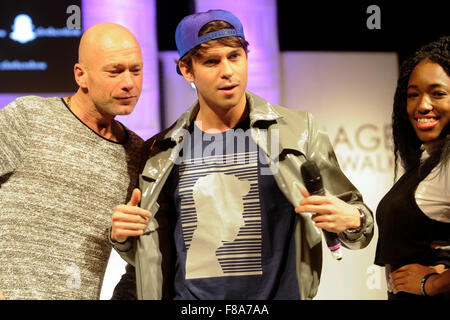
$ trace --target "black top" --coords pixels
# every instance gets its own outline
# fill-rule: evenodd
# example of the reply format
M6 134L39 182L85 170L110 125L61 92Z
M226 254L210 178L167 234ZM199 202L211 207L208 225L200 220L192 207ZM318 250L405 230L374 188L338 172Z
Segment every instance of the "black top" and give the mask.
M377 222L379 229L379 237L376 251L375 264L382 266L389 264L395 269L406 264L417 263L424 265L434 265L443 263L448 267L450 263L449 255L445 251L434 248L438 241L444 241L449 242L450 238L450 223L439 222L430 218L421 211L415 200L415 191L418 185L422 180L419 176L419 167L416 167L403 175L379 203L376 214ZM428 171L425 176L430 173Z

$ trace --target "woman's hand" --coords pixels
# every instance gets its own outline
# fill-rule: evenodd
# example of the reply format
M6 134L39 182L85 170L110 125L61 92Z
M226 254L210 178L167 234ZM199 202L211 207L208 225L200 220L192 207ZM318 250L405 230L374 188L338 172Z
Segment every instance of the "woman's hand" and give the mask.
M418 264L410 264L399 268L390 274L389 285L394 294L400 291L408 292L412 294L421 295L421 282L425 275L432 273L442 274L445 270L445 265L425 266ZM433 275L425 282L425 292L429 295L434 295L442 292L434 281L437 280L438 275ZM444 279L449 277L448 276L440 277L445 281L449 281ZM449 284L442 283L447 286Z

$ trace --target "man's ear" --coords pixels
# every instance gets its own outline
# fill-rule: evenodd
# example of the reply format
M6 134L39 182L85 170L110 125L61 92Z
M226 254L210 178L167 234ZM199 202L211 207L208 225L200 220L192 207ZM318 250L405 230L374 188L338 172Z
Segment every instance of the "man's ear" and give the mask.
M194 78L192 70L187 64L181 61L179 61L178 66L184 78L189 82L194 82Z
M79 86L79 87L84 89L87 88L87 76L88 78L86 67L83 65L79 63L76 63L74 67L74 72L75 80Z

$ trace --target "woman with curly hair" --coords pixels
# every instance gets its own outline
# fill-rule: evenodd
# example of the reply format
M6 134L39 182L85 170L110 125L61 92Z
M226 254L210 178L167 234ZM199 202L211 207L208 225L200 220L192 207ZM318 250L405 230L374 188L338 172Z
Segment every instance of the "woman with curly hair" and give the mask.
M401 65L394 101L392 121L395 159L395 175L397 175L397 161L399 157L405 172L379 203L376 215L379 232L375 261L376 265L385 266L389 300L433 298L450 299L450 211L450 85L450 62L449 47L450 37L446 36L423 47Z

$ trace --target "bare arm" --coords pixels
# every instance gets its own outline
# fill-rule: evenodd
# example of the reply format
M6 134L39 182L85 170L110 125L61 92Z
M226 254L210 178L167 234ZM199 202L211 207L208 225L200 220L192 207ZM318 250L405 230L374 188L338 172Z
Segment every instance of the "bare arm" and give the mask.
M426 282L424 288L427 295L432 296L450 291L450 269L444 269L444 265L439 265L431 267L425 266L418 264L408 264L392 272L390 279L394 292L403 291L414 294L421 295L420 285L421 287L421 282L425 275L432 273L436 273L438 274L430 276Z
M437 275L434 275L429 278L425 284L425 292L429 295L431 296L447 292L450 292L450 269L447 269L447 270Z

